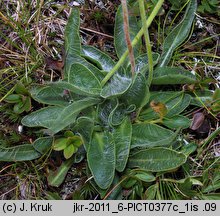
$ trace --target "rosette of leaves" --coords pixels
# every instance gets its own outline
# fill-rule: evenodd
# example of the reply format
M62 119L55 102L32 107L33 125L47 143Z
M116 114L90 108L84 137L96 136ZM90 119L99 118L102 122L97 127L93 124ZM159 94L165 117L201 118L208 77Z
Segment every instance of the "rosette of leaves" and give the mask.
M8 103L14 104L13 110L16 114L20 114L26 111L27 112L29 112L31 109L31 96L29 92L25 86L22 82L18 81L16 85L15 86L14 92L6 97L5 97L4 101Z
M83 144L83 142L80 136L74 135L74 133L70 131L66 131L64 134L64 137L60 138L58 138L54 141L53 150L58 151L63 151L64 157L67 159L71 158L73 154L77 152L79 147Z
M75 150L74 136L58 138L65 130L71 130L81 135L89 168L97 186L102 189L107 190L115 180L116 176L128 167L132 169L137 167L149 172L164 172L176 169L186 162L187 155L174 149L180 128L187 128L190 124L190 120L181 113L189 106L192 96L184 91L164 91L163 85L172 85L193 84L199 82L196 76L189 71L179 68L169 66L173 51L186 39L190 31L196 9L196 0L191 0L188 4L184 18L167 36L164 42L162 55L156 53L152 54L154 70L154 75L151 85L162 86L161 90L150 92L148 78L148 57L143 48L141 42L138 42L134 49L135 63L135 76L131 77L131 67L128 59L118 66L116 62L107 54L91 46L81 45L79 32L80 20L80 13L78 8L73 8L65 32L65 45L66 55L64 71L64 79L56 82L50 82L44 85L34 86L30 93L33 99L48 106L29 114L22 119L22 124L28 127L45 128L50 136L55 136L54 150L63 150L66 158L71 157ZM126 43L124 39L124 32L121 6L117 11L114 37L117 55L120 60L126 50ZM138 17L132 16L129 19L131 38L135 40L136 35L143 31L139 26ZM104 85L103 80L110 73L114 74ZM128 8L132 7L131 3Z

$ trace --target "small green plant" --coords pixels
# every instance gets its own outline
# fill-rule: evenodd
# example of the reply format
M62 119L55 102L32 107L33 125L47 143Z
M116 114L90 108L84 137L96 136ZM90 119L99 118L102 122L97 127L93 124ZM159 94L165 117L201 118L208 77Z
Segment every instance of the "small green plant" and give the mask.
M63 149L64 157L67 159L71 158L73 154L77 152L78 148L83 144L83 142L80 136L74 135L71 131L67 131L64 133L64 137L56 139L54 142L53 150L54 149L56 151L62 151Z
M33 99L47 106L29 114L22 119L22 124L28 127L45 128L46 137L37 138L32 145L26 144L12 148L0 149L0 159L5 161L18 160L32 160L43 156L52 148L58 151L63 149L66 160L57 171L48 176L49 185L59 186L63 181L68 170L72 164L86 159L88 168L87 177L93 177L91 183L97 190L102 198L115 198L114 194L122 194L123 187L131 190L130 198L162 199L191 197L199 195L187 193L193 185L203 185L200 181L190 177L189 172L185 167L190 154L196 151L197 145L190 143L186 145L181 135L181 130L190 127L191 120L183 114L190 105L198 105L201 99L195 95L194 89L190 91L180 87L184 85L199 84L201 80L200 76L180 67L171 67L170 64L174 51L188 38L198 4L196 0L189 1L183 19L171 31L164 40L162 53L152 53L150 44L148 28L162 6L163 0L158 1L147 20L144 14L145 10L143 1L139 0L142 28L138 24L138 18L134 16L129 17L129 26L125 24L124 19L126 11L120 6L116 15L114 38L116 52L119 60L115 62L110 56L91 46L81 45L79 32L80 20L80 13L78 8L73 8L65 32L65 44L66 56L63 80L47 83L43 85L34 85L30 92ZM166 178L169 173L175 173L179 168L184 169L184 178L178 181ZM179 187L185 196L177 196L173 187ZM161 195L163 190L171 189L167 196ZM144 34L146 49L142 46L141 39ZM131 1L127 9L131 9L135 2ZM201 89L196 89L197 96ZM131 62L132 55L135 61ZM125 37L128 32L130 37ZM133 49L127 49L130 45ZM179 88L173 88L174 84ZM28 151L29 155L23 155Z
M102 11L95 10L92 15L92 17L95 21L100 22L104 21L102 20L105 19L105 18Z
M207 13L211 13L209 14L215 13L219 15L220 15L219 10L219 1L217 0L202 0L200 6L199 4L198 10L199 12L204 14Z
M13 110L16 114L20 114L24 112L29 112L31 109L31 95L29 93L28 89L22 83L18 81L16 85L15 86L14 92L15 93L7 95L4 100L5 102L14 104Z

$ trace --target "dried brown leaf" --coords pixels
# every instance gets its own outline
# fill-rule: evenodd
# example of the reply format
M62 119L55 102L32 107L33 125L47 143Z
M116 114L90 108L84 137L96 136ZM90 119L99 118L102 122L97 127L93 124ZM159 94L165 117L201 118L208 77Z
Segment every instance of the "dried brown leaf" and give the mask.
M61 71L62 71L64 64L64 62L62 61L55 60L50 57L46 57L45 59L46 67L54 70Z
M154 111L155 112L159 114L161 119L167 114L167 109L166 105L160 102L152 101L151 101L150 105L151 107Z

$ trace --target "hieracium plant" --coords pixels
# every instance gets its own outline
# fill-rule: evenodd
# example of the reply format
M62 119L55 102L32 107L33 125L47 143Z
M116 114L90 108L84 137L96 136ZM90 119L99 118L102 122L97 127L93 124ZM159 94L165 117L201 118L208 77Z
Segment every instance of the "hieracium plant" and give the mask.
M200 81L200 77L183 68L170 66L173 53L187 38L191 30L197 6L197 0L188 1L183 19L168 33L163 43L161 54L152 52L148 29L163 4L163 0L158 0L149 14L146 18L145 4L143 0L138 1L122 1L122 5L118 9L115 20L114 41L118 61L114 61L109 55L92 46L82 45L79 32L80 24L80 12L78 7L73 8L65 31L65 48L66 54L64 72L64 78L58 81L33 86L30 92L33 99L45 105L45 107L30 113L22 119L22 124L27 127L36 127L36 129L44 129L45 136L37 139L32 145L28 144L6 149L1 149L0 156L6 161L32 160L47 154L50 149L64 151L64 155L70 161L68 166L86 159L89 168L88 177L93 177L93 185L107 192L114 182L119 182L118 178L128 172L135 177L135 181L154 182L158 174L173 171L185 164L189 155L195 150L195 145L190 145L186 148L180 138L181 130L190 127L191 120L183 114L189 105L201 106L201 100L197 98L188 87L170 91L169 85L182 86L197 85ZM128 16L128 10L133 7L139 8L140 12L138 17L134 16ZM143 37L145 45L141 42ZM149 89L158 89L153 91ZM155 184L151 185L155 188Z

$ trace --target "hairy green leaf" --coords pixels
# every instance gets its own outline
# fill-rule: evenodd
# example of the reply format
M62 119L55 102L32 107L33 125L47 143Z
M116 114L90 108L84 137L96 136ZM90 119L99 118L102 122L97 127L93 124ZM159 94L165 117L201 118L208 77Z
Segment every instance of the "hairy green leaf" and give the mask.
M59 81L57 82L53 82L46 84L53 89L60 88L58 89L63 90L62 94L59 95L60 98L62 96L64 100L68 101L68 105L69 104L73 101L83 98L79 96L87 96L98 97L99 95L93 91L89 91L85 89L81 88L81 86L74 85L68 82L64 81ZM51 103L52 102L51 98L50 100L47 100ZM57 104L54 103L54 105L59 105L57 100ZM39 98L38 96L38 99L42 99L44 98Z
M33 144L34 149L43 155L44 154L48 152L51 148L53 143L53 138L51 137L41 137L37 139L36 139Z
M94 128L94 120L86 117L79 117L76 122L74 126L73 131L75 131L75 132L80 134L83 140L84 145L87 151L89 146L89 145L92 135Z
M103 52L92 46L83 46L82 49L82 55L89 60L93 62L97 65L99 66L99 68L105 71L110 71L115 65L115 63L110 56L109 56Z
M89 167L94 177L95 181L99 187L103 189L107 189L111 184L113 180L115 171L115 146L112 135L111 134L107 132L101 133L96 132L94 134L88 149L87 156Z
M132 133L132 127L131 122L129 118L126 118L119 127L116 128L113 132L113 136L115 144L116 156L116 170L120 172L121 172L125 169L129 154L130 150L131 139Z
M73 10L72 11L68 19L68 21L67 25L65 29L65 50L67 54L67 55L72 54L76 54L80 55L81 47L81 42L79 33L80 23L80 13L79 8L75 7L71 9Z
M136 178L144 182L153 182L157 179L156 178L151 172L149 172L142 170L138 170L140 171L136 171L135 178Z
M115 19L114 36L114 42L116 51L118 58L120 58L127 48L127 45L125 39L124 24L122 11L122 7L120 5L117 11ZM135 16L129 16L129 31L131 40L133 40L137 34L139 32L140 28L138 24L137 20ZM139 43L134 47L134 55L137 56L138 56L139 52L140 52L141 42L137 42ZM132 8L133 7L128 5L128 10Z
M79 101L77 101L73 103L67 107L63 109L63 110L58 116L58 117L50 129L55 133L59 132L60 131L69 125L75 122L75 120L79 113L84 109L93 105L97 104L99 101L99 99L91 98L86 98Z
M0 147L0 161L27 161L39 158L41 155L41 153L35 150L34 146L31 144L22 144L24 145L13 146L15 147L4 148Z
M71 100L71 93L65 90L69 89L68 88L68 85L59 85L60 82L55 82L50 84L49 84L46 86L38 86L34 87L31 91L31 96L32 94L33 99L41 103L45 104L61 106L65 106L69 105L69 101Z
M116 172L112 185L112 188L114 188L114 192L113 190L112 193L105 199L108 200L122 200L123 196L123 191L122 187L120 183L120 178L117 174ZM103 196L100 198L102 199L105 197ZM106 196L106 193L105 194Z
M99 99L90 98L87 98L80 100L73 103L66 107L57 107L55 106L51 107L47 107L34 112L26 116L22 119L22 124L29 127L43 127L47 128L53 132L54 133L56 133L73 123L74 123L76 118L81 111L82 110L99 102Z
M190 103L192 105L193 105L201 107L204 107L204 103L207 107L207 105L210 105L213 100L213 91L206 89L202 90L198 90L194 91L194 96L193 94L192 99Z
M163 51L160 62L159 63L159 67L161 67L166 66L169 62L175 49L185 41L185 40L188 36L190 32L191 28L195 15L195 13L197 9L197 0L190 0L186 9L185 14L182 20L168 35L165 39L164 43L163 44Z
M173 98L166 103L166 106L168 110L168 113L166 115L167 118L169 118L179 114L185 110L189 105L191 100L191 96L188 94L182 93L182 94L178 96Z
M188 156L194 152L195 152L198 147L199 146L195 143L189 143L185 145L181 148L181 152L184 154Z
M137 107L135 108L140 108L147 104L149 100L150 96L149 88L147 82L147 81L144 75L140 73L136 73L135 77L131 86L126 93L121 96L122 100L126 102L129 105L133 104Z
M172 143L176 136L176 134L169 130L155 124L147 123L138 123L132 125L132 137L131 148L140 147L147 147L164 146L168 146Z
M109 125L109 121L110 123L109 117L112 112L117 109L119 103L117 99L109 99L111 100L106 100L102 103L98 105L98 112L97 112L99 120L101 120L101 123L105 125Z
M196 76L194 75L190 72L186 70L180 68L170 67L158 67L154 72L153 81L152 79L152 84L159 85L178 84L189 84L196 83L197 81Z
M21 122L22 122L23 125L30 127L38 127L51 128L59 115L64 109L64 107L50 106L49 107L43 108L41 109L31 113L23 118Z
M163 121L163 125L164 125L169 128L172 129L184 128L183 129L190 127L191 123L191 120L188 118L184 116L179 115L175 115L170 118L164 118Z
M135 72L138 73L138 72L144 74L147 72L148 72L149 68L148 63L148 55L145 53L140 55L135 59ZM157 53L152 53L153 63L153 65L156 65L158 63L160 55ZM131 71L131 65L129 64L127 68L127 71Z
M62 163L62 164L59 168L58 167L56 171L50 171L47 179L48 180L48 184L51 186L55 187L59 187L63 182L66 176L69 169L70 169L74 162L74 158L71 158L69 159Z
M179 167L186 162L187 157L183 154L179 152L166 148L159 147L157 148L152 148L144 150L142 150L132 155L129 159L128 163L128 167L135 168L133 167L138 167L144 169L148 171L156 172L169 171L175 169Z
M165 105L167 109L167 113L165 116L165 117L170 118L173 116L178 115L186 109L189 105L191 100L191 96L182 92L152 92L150 97L150 101L154 101L156 103L161 103ZM154 112L154 110L150 107L147 108L141 112L140 117L141 120L148 120L157 119L160 117L158 113Z
M118 100L117 102L118 102L116 106L111 112L109 115L108 122L109 125L115 127L113 126L117 126L120 125L125 118L127 114L127 111L125 106L123 105L125 104L119 104Z
M154 200L155 199L159 186L158 188L158 183L157 183L155 184L154 184L148 187L144 194L145 199L148 200Z
M99 95L101 91L101 85L99 81L93 73L87 68L79 63L75 63L73 64L72 64L68 74L68 82L77 88L82 92L85 92L92 95Z
M104 98L111 98L119 96L126 92L130 86L132 82L131 78L128 77L124 75L121 75L117 73L118 74L114 74L112 78L110 80L103 88L101 92L101 96Z
M101 82L104 77L104 74L94 65L90 63L82 57L78 55L74 54L72 54L67 56L66 57L66 61L64 71L64 81L68 80L68 75L71 68L72 64L77 63L78 63L84 66L90 70L95 75L97 79Z

